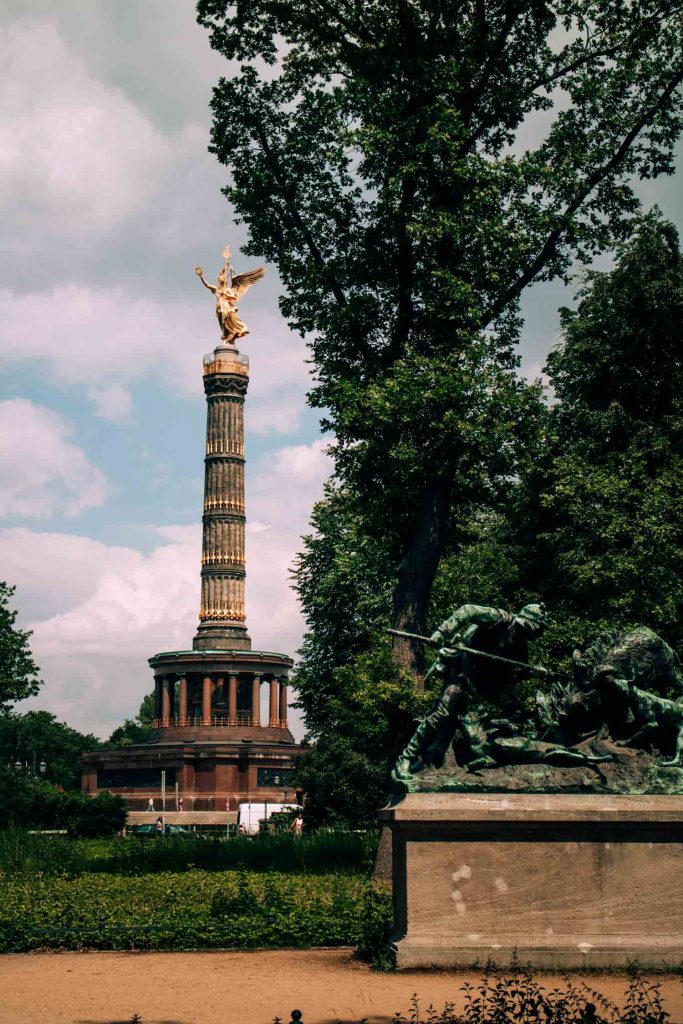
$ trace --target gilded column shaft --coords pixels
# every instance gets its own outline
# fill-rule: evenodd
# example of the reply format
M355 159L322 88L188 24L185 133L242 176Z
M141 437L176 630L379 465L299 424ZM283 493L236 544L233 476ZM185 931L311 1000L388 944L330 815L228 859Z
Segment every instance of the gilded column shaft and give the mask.
M202 592L200 612L200 629L195 642L197 646L210 648L209 637L221 647L250 648L245 625L245 503L244 480L244 426L243 405L248 383L248 361L235 350L219 348L205 360L204 384L207 397L207 417L205 489L202 548Z

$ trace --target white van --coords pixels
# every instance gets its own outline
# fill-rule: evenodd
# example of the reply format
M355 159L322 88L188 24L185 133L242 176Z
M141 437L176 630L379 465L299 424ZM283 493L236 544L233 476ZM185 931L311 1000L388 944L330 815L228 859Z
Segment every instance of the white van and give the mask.
M302 810L301 806L295 803L280 803L268 801L267 803L258 803L246 802L239 805L238 809L237 828L238 834L257 834L259 830L259 822L268 820L272 814L290 810L295 811Z

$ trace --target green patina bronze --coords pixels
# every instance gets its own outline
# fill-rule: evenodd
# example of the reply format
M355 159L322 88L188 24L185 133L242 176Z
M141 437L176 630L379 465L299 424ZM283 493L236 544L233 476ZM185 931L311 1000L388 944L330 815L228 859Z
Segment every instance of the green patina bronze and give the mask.
M624 633L603 633L583 652L574 653L574 677L570 683L558 681L537 694L535 710L530 713L519 686L533 676L550 675L545 668L529 664L528 642L541 634L546 624L546 612L541 605L528 605L515 615L501 609L463 604L424 642L439 645L438 657L430 672L443 676L442 692L416 730L391 773L395 783L405 790L503 788L605 790L643 792L682 792L683 686L675 653L657 634L643 626Z

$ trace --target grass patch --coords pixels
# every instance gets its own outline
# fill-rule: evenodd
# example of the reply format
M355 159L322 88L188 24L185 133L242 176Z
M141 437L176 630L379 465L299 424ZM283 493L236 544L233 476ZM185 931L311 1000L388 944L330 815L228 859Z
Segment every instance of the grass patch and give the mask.
M228 872L188 870L133 876L92 873L71 877L41 874L32 877L19 873L1 879L3 897L0 906L0 952L23 952L38 948L171 950L225 948L309 948L315 946L359 946L372 955L371 947L376 935L385 933L391 917L390 894L366 879L349 875L322 875L308 877L304 885L298 876L278 873Z

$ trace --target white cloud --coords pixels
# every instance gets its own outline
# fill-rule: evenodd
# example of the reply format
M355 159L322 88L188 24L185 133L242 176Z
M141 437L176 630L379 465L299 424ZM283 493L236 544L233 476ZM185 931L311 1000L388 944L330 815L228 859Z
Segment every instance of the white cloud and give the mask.
M91 228L110 226L139 207L154 190L161 169L168 156L168 143L123 91L103 83L91 75L82 59L65 42L54 23L46 20L20 20L0 29L0 51L3 55L4 83L0 105L0 206L21 203L32 218L55 217L70 234L88 223Z
M93 592L100 577L115 565L125 577L141 556L137 551L126 547L108 545L85 536L43 531L37 532L26 527L0 529L0 564L2 568L2 578L17 585L16 603L24 620L46 620L85 601Z
M287 446L275 449L262 458L254 468L253 477L247 475L247 504L249 523L253 520L257 530L266 525L273 529L283 529L301 531L306 529L313 502L322 495L322 485L332 472L332 462L326 451L329 442L321 438L307 445Z
M32 705L45 707L80 728L106 734L122 719L133 714L152 683L146 659L162 650L185 649L191 645L198 617L201 527L176 525L153 529L160 542L148 555L131 547L111 546L83 537L19 529L0 531L0 559L7 579L18 584L17 604L34 635L31 642L46 685ZM256 529L248 529L247 612L254 648L294 654L300 645L303 625L296 598L289 585L289 571L312 507L331 468L321 440L310 445L280 448L262 459L255 472L248 496L248 508Z
M255 647L279 650L292 654L298 649L305 628L298 601L290 585L290 574L294 559L301 546L301 536L306 533L313 504L322 496L323 484L332 471L331 461L325 453L327 442L318 440L309 445L289 446L274 450L260 461L253 475L247 477L247 603L251 633Z
M0 553L8 580L18 584L16 599L23 620L33 632L31 644L45 684L38 696L22 707L43 707L80 729L107 736L116 725L136 712L142 698L151 689L152 677L146 660L160 650L188 648L197 624L200 552L200 526L158 529L163 541L147 555L130 547L110 546L82 537L28 531L0 531ZM8 564L3 556L12 553Z
M132 413L132 396L120 383L114 383L109 385L97 386L91 386L88 391L88 396L95 406L97 414L102 418L115 423L123 423L130 420Z
M176 527L172 535L164 531L169 540L146 555L132 549L112 549L108 564L102 564L89 596L80 604L33 626L42 651L49 655L62 655L78 651L84 654L114 657L121 654L149 657L158 649L182 648L188 645L196 618L200 552L200 526ZM81 571L91 574L87 563Z
M103 472L89 460L81 449L69 440L74 428L67 419L54 411L17 397L0 403L0 516L16 515L35 518L45 518L60 512L72 517L89 508L101 506L108 496L109 486Z
M37 361L59 387L84 386L97 414L114 422L124 422L132 416L131 384L155 378L177 396L200 396L202 356L219 342L211 298L200 294L193 300L164 301L162 297L138 298L121 288L92 288L72 283L43 292L20 295L0 288L0 319L5 325L0 367L10 367ZM254 305L246 313L252 333L241 349L250 355L252 380L247 411L249 432L283 434L295 429L303 410L309 378L304 360L305 348L301 339L289 332L281 319Z

